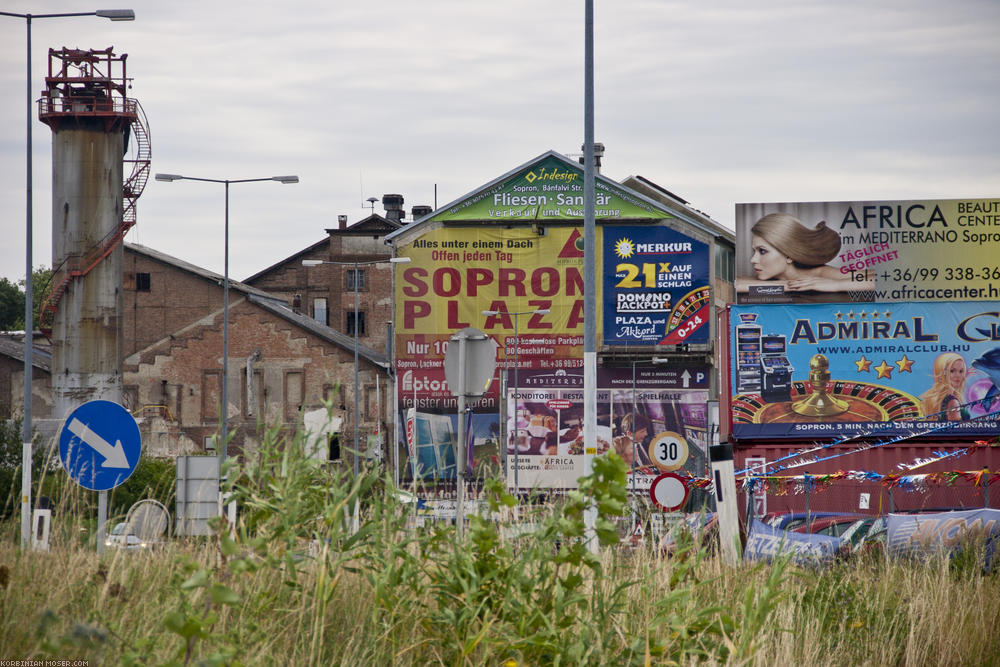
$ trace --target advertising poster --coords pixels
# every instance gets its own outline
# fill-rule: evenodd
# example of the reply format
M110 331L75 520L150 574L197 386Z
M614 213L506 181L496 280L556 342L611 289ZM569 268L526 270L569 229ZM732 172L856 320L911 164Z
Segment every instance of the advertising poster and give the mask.
M455 479L457 475L455 451L458 436L457 415L425 413L412 408L405 410L406 440L411 476L421 479ZM470 414L466 427L467 439L466 443L468 471L472 472L474 464L473 446L475 441L475 431Z
M997 545L1000 541L1000 510L985 508L983 509L915 515L909 514L888 514L886 547L889 555L897 557L927 557L942 553L953 554L964 547L984 547L985 568L991 566Z
M744 551L744 559L748 562L771 562L783 556L787 556L798 565L812 565L831 561L836 557L840 542L839 538L832 536L785 531L768 525L754 518Z
M603 296L605 300L603 342L607 345L646 345L692 343L707 343L709 339L710 298L708 246L667 227L657 226L609 226L604 228L604 267Z
M527 228L461 228L432 229L398 252L412 260L396 273L396 364L400 405L431 411L456 408L457 402L448 390L444 375L444 359L450 337L465 326L478 328L498 342L498 368L512 368L516 355L520 369L555 369L582 366L584 316L582 231L574 227L552 227L541 236ZM493 382L489 392L474 408L480 412L496 412L498 404L497 382ZM484 315L482 311L495 311L494 315Z
M431 219L441 221L535 221L540 222L573 220L582 222L584 215L584 177L582 167L554 155L548 155L522 171L499 179L473 195L450 205ZM598 176L595 180L595 216L600 219L625 220L674 218L671 214L654 202Z
M737 302L741 304L763 303L987 301L1000 299L1000 255L995 251L1000 243L1000 199L957 199L945 200L778 203L736 204Z
M998 428L1000 369L1000 308L997 303L955 302L914 304L903 303L731 306L729 316L730 363L729 388L731 399L732 435L737 439L771 438L834 439L849 437L915 436L931 432L938 436L994 436Z
M631 368L598 369L596 442L598 455L614 450L629 464L628 488L647 494L653 479L662 471L655 463L659 455L658 446L666 442L679 445L685 455L678 468L698 476L706 475L707 465L707 433L708 368L636 368L634 377ZM584 471L584 443L583 439L584 391L582 370L521 372L518 387L508 386L507 443L507 486L525 488L575 488Z

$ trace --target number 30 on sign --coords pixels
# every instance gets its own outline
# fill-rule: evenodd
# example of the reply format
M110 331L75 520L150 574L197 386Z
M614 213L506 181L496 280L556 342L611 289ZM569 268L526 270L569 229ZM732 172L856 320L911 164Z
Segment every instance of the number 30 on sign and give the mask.
M689 454L688 446L686 440L675 432L666 431L658 434L649 442L648 451L651 460L661 471L673 471L682 467L687 461Z

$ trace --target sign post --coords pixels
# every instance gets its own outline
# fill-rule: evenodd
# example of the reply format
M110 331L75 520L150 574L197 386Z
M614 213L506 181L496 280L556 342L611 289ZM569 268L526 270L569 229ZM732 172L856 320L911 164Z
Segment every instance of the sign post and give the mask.
M689 492L688 484L683 477L671 472L666 472L655 478L650 489L651 499L656 506L665 511L675 511L683 506L687 500Z
M81 405L68 416L59 435L60 460L68 475L84 488L99 491L97 550L99 555L103 552L104 532L107 519L107 491L125 482L132 474L137 466L141 453L141 438L137 424L131 414L121 405L105 400L94 400Z
M496 366L496 346L493 340L480 330L469 327L459 331L452 336L445 357L445 375L451 393L458 398L458 436L456 444L457 501L456 516L458 537L462 539L464 532L464 502L467 446L466 419L466 398L480 398L486 391L494 374Z

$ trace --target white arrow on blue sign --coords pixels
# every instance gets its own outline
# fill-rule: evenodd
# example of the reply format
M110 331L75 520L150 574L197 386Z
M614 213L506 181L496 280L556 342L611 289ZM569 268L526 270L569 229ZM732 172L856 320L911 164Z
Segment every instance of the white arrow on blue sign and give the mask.
M141 454L141 438L136 421L124 407L111 401L96 400L85 403L77 408L69 415L61 432L59 440L61 462L70 477L85 488L98 491L109 490L125 482L135 470Z

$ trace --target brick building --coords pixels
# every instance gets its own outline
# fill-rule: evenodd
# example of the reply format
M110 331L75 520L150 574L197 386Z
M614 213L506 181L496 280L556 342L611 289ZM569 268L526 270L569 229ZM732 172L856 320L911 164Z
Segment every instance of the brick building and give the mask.
M223 337L223 277L148 248L127 243L125 257L123 397L128 408L138 416L147 453L157 456L202 452L216 448L214 436L219 430ZM349 447L353 446L353 402L354 340L288 308L283 299L244 284L230 280L229 333L228 424L232 437L228 450L233 455L259 444L260 424L280 424L288 433L303 421L312 432L317 457L350 459ZM386 360L383 354L364 345L359 347L360 417L361 448L382 420L375 394L384 390Z
M337 228L326 229L327 237L248 278L246 284L283 298L295 312L300 312L331 328L353 337L355 332L355 300L357 296L357 333L361 343L384 353L389 351L387 341L391 335L387 325L392 322L392 293L393 267L388 261L392 254L384 242L385 236L405 226L402 195L388 194L383 196L386 215L372 214L349 226L345 215L339 216ZM414 206L414 218L429 212L430 207ZM304 266L302 261L319 261L325 263L314 266Z

